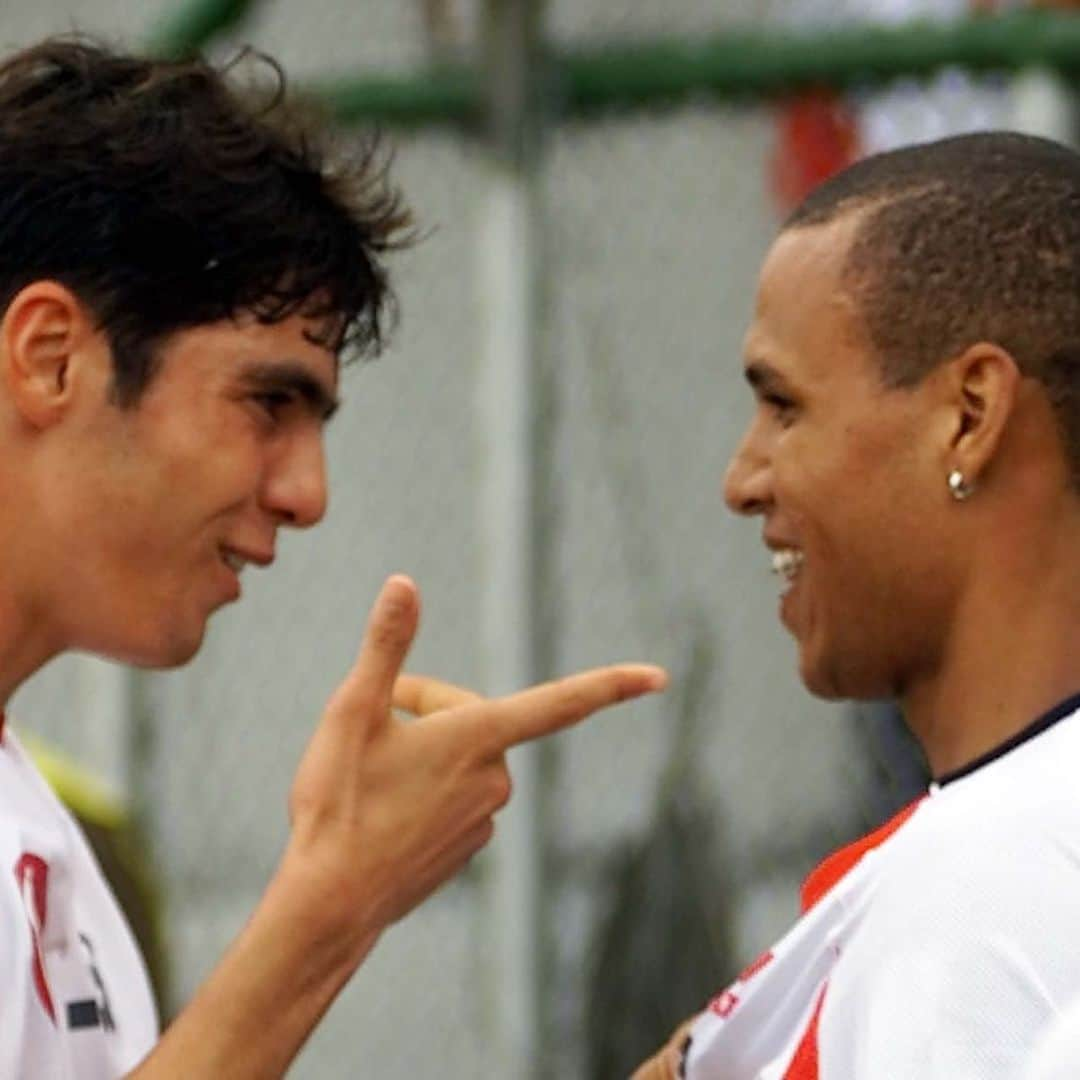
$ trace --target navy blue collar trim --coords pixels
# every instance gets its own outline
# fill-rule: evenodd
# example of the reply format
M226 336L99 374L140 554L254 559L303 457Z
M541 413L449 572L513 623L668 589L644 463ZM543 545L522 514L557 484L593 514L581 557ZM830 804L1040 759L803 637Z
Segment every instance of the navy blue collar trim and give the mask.
M1058 722L1080 709L1080 692L1058 704L1042 715L1032 723L1001 744L967 764L936 779L936 786L941 787L970 774L1008 753L1025 742L1039 735Z

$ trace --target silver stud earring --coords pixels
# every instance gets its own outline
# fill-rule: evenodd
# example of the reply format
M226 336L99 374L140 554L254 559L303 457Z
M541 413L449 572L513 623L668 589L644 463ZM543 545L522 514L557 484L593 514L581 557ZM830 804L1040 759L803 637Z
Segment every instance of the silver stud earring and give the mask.
M951 494L956 501L965 501L972 495L975 489L973 484L969 484L960 470L954 470L949 473L947 482Z

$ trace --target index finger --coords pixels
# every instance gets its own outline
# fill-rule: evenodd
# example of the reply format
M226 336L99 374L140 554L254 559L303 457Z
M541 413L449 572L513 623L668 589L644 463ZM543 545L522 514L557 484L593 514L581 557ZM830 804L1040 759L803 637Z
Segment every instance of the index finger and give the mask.
M658 666L645 664L621 664L590 670L549 682L491 702L487 715L497 729L496 740L503 750L573 725L600 709L664 689L668 681L667 673Z

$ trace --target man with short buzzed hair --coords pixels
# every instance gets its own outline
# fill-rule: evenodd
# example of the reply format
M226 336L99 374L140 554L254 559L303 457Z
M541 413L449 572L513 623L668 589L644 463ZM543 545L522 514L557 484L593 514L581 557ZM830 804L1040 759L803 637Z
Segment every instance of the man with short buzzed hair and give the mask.
M759 517L783 587L779 616L797 643L801 676L811 692L830 699L896 697L935 777L927 794L876 832L825 860L803 888L804 917L636 1074L642 1080L680 1076L693 1080L987 1080L1019 1076L1042 1030L1080 990L1080 950L1073 941L1080 897L1080 533L1080 155L1051 142L1006 132L944 140L867 159L818 188L790 218L765 259L745 351L745 372L758 406L727 471L726 500L735 513Z

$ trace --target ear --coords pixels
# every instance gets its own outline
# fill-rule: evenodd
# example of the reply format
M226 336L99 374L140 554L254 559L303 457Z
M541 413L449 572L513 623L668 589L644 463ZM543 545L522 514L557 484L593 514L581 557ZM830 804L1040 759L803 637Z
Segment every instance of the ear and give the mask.
M0 324L0 376L15 408L29 424L38 428L48 427L57 422L69 408L76 388L80 354L94 334L94 324L85 306L69 289L56 282L46 280L34 282L20 290L9 304Z
M958 469L970 485L976 483L997 453L1016 406L1019 388L1022 378L1018 365L1009 352L997 345L989 343L977 343L947 364L950 393L954 407L954 420L947 464L949 469Z

